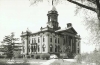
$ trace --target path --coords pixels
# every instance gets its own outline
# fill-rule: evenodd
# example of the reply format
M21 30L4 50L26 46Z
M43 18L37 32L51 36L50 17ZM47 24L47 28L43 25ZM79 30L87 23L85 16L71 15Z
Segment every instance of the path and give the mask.
M42 65L49 65L55 61L57 59L52 59L50 60L49 60L41 64Z
M76 62L76 60L74 59L63 59L63 60L71 62Z

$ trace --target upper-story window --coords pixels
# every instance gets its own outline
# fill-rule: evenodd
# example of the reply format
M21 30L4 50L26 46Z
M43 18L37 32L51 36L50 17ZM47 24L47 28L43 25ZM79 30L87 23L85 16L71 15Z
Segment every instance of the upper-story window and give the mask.
M67 41L67 35L66 37L66 43Z
M63 46L65 43L65 39L63 39Z
M25 44L25 41L23 39L23 44Z
M33 42L33 37L32 39L32 44Z
M29 39L29 43L30 45L30 41Z
M45 42L45 39L43 35L43 42Z
M36 39L34 37L34 43L36 43Z
M55 43L57 43L57 39L55 37Z
M78 45L79 46L80 46L79 42Z
M50 38L50 42L52 42L52 38Z
M40 43L40 38L38 36L38 43Z
M58 44L59 42L59 37L58 39Z

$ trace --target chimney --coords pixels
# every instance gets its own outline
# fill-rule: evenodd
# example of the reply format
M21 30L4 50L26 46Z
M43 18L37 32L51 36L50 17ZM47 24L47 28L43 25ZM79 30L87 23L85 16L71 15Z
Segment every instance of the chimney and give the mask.
M72 27L72 24L71 23L67 23L67 28Z

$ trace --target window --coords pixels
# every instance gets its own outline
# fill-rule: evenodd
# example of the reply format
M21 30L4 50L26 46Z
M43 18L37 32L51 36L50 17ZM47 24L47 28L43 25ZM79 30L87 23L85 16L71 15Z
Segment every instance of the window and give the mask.
M60 46L58 46L58 53L60 50Z
M53 47L51 43L50 46L50 52L52 52Z
M33 53L33 46L31 46L31 50Z
M57 52L57 46L55 44L55 52Z
M43 47L43 52L45 52L45 49L46 47L44 43L43 45L42 49Z
M33 42L33 37L32 39L32 44Z
M55 43L57 43L57 39L55 39Z
M65 43L65 39L63 39L63 46Z
M34 37L34 43L36 43L36 39Z
M24 46L23 48L23 52L25 52Z
M58 44L59 42L59 37L58 39Z
M22 43L23 43L24 46L25 42L24 39Z
M38 36L38 43L40 43L40 40Z
M79 46L80 46L79 42L78 45Z
M30 41L29 39L29 43L30 45Z
M45 52L45 48L43 46L43 52Z
M78 54L80 52L79 48L78 50Z
M40 50L40 46L38 44L38 53Z
M50 38L50 42L52 42L52 38Z
M43 35L43 42L45 42L45 39Z
M67 41L67 35L66 37L66 43Z
M30 51L30 46L29 48L29 53Z
M34 45L33 50L34 48L34 52L36 52L36 45Z

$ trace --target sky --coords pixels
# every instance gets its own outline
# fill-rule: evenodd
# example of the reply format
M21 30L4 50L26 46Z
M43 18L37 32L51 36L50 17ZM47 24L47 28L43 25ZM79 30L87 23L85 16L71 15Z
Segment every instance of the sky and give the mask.
M20 38L21 32L24 31L24 33L27 29L27 28L32 32L34 32L39 31L41 26L44 27L45 27L48 20L47 19L47 14L49 10L51 10L52 7L51 2L48 2L46 1L33 5L30 6L30 4L29 0L0 0L0 41L2 41L5 35L10 35L11 32L14 32L15 36L16 37ZM59 15L58 17L59 27L60 25L62 29L63 29L68 26L65 24L70 23L72 23L72 25L74 28L78 33L81 37L81 51L82 53L86 52L90 52L94 50L95 47L92 45L83 43L87 41L87 37L89 37L89 34L87 30L86 29L86 28L82 23L84 19L84 13L80 12L76 17L75 14L75 9L76 11L75 7L76 7L75 5L68 2L63 2L56 5L55 6L57 10Z

